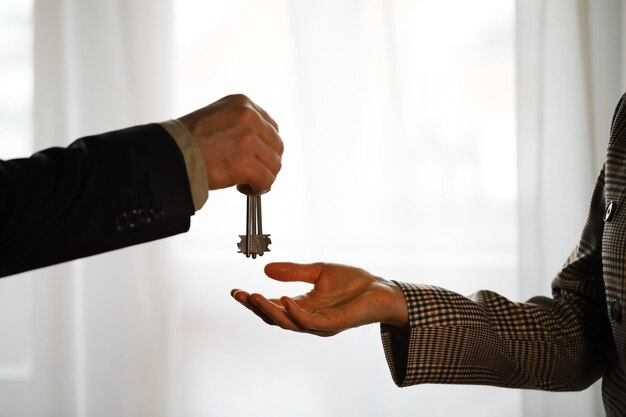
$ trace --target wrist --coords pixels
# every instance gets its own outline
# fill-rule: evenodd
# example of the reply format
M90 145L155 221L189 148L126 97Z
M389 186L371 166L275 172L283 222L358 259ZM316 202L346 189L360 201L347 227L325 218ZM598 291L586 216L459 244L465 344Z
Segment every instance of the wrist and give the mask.
M403 328L408 327L409 322L407 305L405 297L401 287L396 283L392 281L387 281L387 285L391 296L389 306L389 317L382 323L397 327Z
M209 186L207 178L207 172L203 155L196 139L184 123L177 119L173 119L161 123L161 125L171 136L178 146L184 159L189 185L194 206L196 211L202 208L208 197L208 190Z

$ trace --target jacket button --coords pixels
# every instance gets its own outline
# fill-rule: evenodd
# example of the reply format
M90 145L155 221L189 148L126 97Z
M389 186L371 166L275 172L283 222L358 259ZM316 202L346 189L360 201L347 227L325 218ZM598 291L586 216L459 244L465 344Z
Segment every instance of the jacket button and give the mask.
M158 207L154 207L150 209L150 214L154 220L158 219L164 216L165 215L165 211L162 208Z
M138 211L138 220L141 225L145 225L151 222L153 220L152 219L146 209L141 209L139 210Z
M620 321L621 315L621 310L619 300L615 299L611 301L610 308L610 318L612 322L616 322Z
M138 210L131 210L129 214L129 217L128 228L133 229L137 228L139 219L138 218L139 214Z
M118 231L123 231L128 227L129 219L129 218L127 213L123 213L117 217L115 223L116 221L116 227Z
M611 219L615 210L615 205L614 201L609 201L606 207L604 215L604 221L607 222Z

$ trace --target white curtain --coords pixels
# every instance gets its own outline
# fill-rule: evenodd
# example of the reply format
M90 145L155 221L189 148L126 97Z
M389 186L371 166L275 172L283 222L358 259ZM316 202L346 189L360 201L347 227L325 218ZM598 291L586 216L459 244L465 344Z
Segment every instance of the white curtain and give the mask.
M20 297L17 320L28 331L18 342L24 353L12 372L4 372L0 385L0 416L158 416L167 414L167 297L160 264L162 244L156 243L8 278L19 288L11 293ZM67 145L71 140L81 136L171 117L171 5L168 0L98 1L66 0L34 1L34 149Z
M22 354L0 369L0 416L130 416L145 415L200 416L297 415L301 416L455 414L461 409L465 416L516 415L518 392L486 387L430 386L401 390L393 385L384 358L376 325L355 330L333 339L317 339L268 328L227 297L230 287L239 286L273 294L297 292L302 286L279 287L261 277L264 260L333 261L357 264L389 278L433 283L467 293L483 286L514 296L514 193L504 183L513 177L512 48L511 2L483 0L478 8L458 0L462 13L450 21L446 6L425 1L203 1L189 2L175 14L169 1L40 0L35 2L35 137L34 149L63 144L81 135L168 118L233 92L246 92L278 119L287 145L284 170L274 189L264 199L264 224L275 240L270 254L254 262L236 253L235 243L243 225L243 197L233 190L212 193L206 207L192 219L192 231L184 236L13 277L1 283L17 283L14 331L9 336ZM174 18L185 31L172 47ZM498 187L491 187L488 172L499 171ZM444 43L433 46L431 35ZM457 116L450 124L448 112Z
M517 2L516 18L517 28L517 131L519 171L519 242L520 290L522 298L551 293L549 283L578 241L585 221L592 189L603 163L613 108L626 87L624 76L624 2L620 0L605 1L577 0L522 0ZM556 394L537 392L525 392L523 402L524 416L580 416L603 415L599 382L583 393Z
M202 104L205 99L236 91L246 92L277 119L286 145L282 171L271 191L263 197L264 230L272 234L271 252L252 262L236 252L236 235L242 231L245 199L231 190L212 192L206 207L193 218L191 232L170 240L177 288L172 316L172 390L175 415L274 416L451 416L519 416L520 392L489 387L425 385L400 390L393 385L384 359L377 326L362 327L324 340L268 327L226 297L233 286L273 295L296 294L306 286L280 285L263 277L262 265L275 260L339 262L358 265L386 278L439 285L468 294L480 288L491 288L515 299L515 186L513 2L501 0L438 2L427 0L265 0L185 0L176 2L178 28L175 95L176 114Z
M356 264L388 278L435 284L465 293L488 287L518 300L549 292L549 282L579 238L594 180L602 163L611 111L624 86L623 2L521 0L516 5L519 193L519 292L515 278L516 261L513 84L512 24L508 1L458 1L452 14L442 2L399 0L333 1L39 0L34 7L35 48L34 149L63 144L82 135L170 118L229 93L246 92L278 120L287 145L282 176L264 200L264 225L274 237L273 251L256 264L236 254L235 241L243 223L243 198L232 190L212 193L206 207L193 218L191 232L183 236L1 280L2 340L12 340L0 349L0 416L115 416L380 415L549 416L602 415L597 391L572 394L523 393L486 387L422 386L399 390L391 382L375 327L354 330L334 339L315 339L265 327L228 298L228 289L237 286L273 294L296 293L301 287L273 285L262 278L262 264L274 260L328 260Z

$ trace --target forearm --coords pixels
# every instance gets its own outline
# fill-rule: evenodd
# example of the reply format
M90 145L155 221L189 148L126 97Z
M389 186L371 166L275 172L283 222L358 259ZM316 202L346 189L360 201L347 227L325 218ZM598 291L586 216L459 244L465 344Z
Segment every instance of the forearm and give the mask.
M0 276L7 275L156 239L189 230L189 218L194 211L183 158L176 144L164 129L156 123L107 133L77 140L67 148L54 148L39 152L28 158L1 162L0 167L0 214L0 244L2 248L0 259Z
M403 331L383 325L382 332L386 355L396 383L402 386L428 382L482 384L551 390L574 390L584 388L601 376L608 364L615 360L616 353L607 312L602 255L604 220L604 169L600 174L593 194L589 216L580 241L553 282L554 298L538 297L523 303L514 303L493 292L481 291L470 297L464 297L456 293L438 288L401 283L408 307L409 330Z
M601 353L610 349L602 311L587 305L584 309L571 308L572 303L580 306L585 301L570 299L568 294L557 300L542 298L526 303L514 303L495 293L482 291L469 298L438 288L401 283L409 308L409 327L405 330L382 324L382 335L385 352L395 383L400 386L427 383L478 384L551 390L575 390L584 388L600 377L609 359Z

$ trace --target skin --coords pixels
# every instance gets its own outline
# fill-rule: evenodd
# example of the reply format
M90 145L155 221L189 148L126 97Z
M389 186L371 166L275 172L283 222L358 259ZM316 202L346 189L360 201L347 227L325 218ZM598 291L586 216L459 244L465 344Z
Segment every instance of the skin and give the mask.
M207 172L207 177L210 191L237 185L240 192L250 195L261 194L269 190L281 168L281 162L284 146L278 132L278 125L263 109L244 95L238 94L225 97L205 107L184 116L179 119L195 137L200 147Z
M408 316L406 305L401 289L395 284L360 269L342 265L317 263L313 264L273 263L266 266L265 272L269 277L283 282L301 281L313 284L313 289L307 293L293 298L268 299L260 294L250 294L245 291L236 289L231 292L233 297L268 323L290 330L315 334L321 336L331 336L349 328L379 322L401 327L407 326ZM179 119L195 137L200 147L204 161L210 190L225 188L236 185L241 192L250 195L261 194L269 189L281 168L281 160L284 148L276 122L261 108L244 95L230 95Z
M401 289L395 283L373 275L364 270L344 265L319 263L309 264L281 263L271 263L265 266L265 272L268 277L284 282L298 281L313 284L313 289L305 294L292 297L285 296L270 300L260 294L251 294L241 289L233 289L230 294L240 303L269 324L279 326L283 329L323 336L331 336L347 329L379 322L402 328L408 327L408 313L405 299Z

